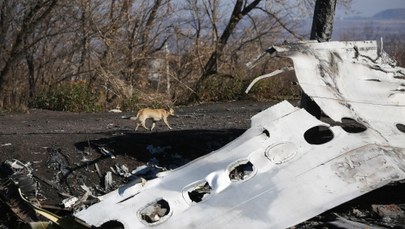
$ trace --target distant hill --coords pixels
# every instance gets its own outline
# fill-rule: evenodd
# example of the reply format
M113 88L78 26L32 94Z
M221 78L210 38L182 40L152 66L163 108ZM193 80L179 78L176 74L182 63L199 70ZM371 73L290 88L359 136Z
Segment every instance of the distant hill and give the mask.
M372 17L373 19L388 20L405 20L405 8L401 8L399 9L390 9L382 11L376 14Z

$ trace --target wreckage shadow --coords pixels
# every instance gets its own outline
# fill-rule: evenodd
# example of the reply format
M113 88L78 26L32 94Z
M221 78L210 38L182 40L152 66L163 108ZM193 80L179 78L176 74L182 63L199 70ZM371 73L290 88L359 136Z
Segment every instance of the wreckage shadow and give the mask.
M133 158L137 161L143 163L147 163L153 158L157 158L159 162L159 166L168 166L172 169L194 159L220 148L241 135L246 129L222 129L214 130L199 129L195 130L182 130L159 132L134 132L126 133L106 138L96 139L75 143L75 147L82 152L89 147L101 153L110 153L113 155L102 155L102 158L108 158L112 156L125 155ZM173 160L181 158L183 162L174 162ZM95 159L98 161L101 159Z

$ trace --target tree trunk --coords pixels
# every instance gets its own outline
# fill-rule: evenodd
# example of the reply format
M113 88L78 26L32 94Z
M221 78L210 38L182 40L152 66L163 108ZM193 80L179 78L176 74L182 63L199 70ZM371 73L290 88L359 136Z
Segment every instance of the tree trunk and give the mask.
M329 41L331 38L336 5L337 0L316 0L315 6L312 26L310 38L312 40L316 40L322 42ZM321 109L308 95L303 92L301 96L301 107L314 116L320 120L321 114Z
M35 91L36 87L35 82L36 82L35 77L35 73L34 58L32 53L27 53L29 52L28 50L25 56L26 58L26 62L28 70L28 76L29 94L29 99L33 99L36 94Z
M208 79L210 76L214 76L218 70L217 65L218 67L218 61L221 57L224 49L229 39L237 25L241 21L243 17L250 13L262 0L254 0L249 4L244 0L236 0L230 19L219 39L215 45L215 49L212 53L203 70L203 74L199 79L196 84L196 88L197 94L195 94L189 99L192 101L198 100L198 93L199 89L204 81Z
M141 49L144 51L148 49L149 34L150 34L152 26L157 16L158 10L161 6L162 4L162 0L155 0L153 5L151 9L148 17L146 21L145 28L141 37L142 45Z
M28 9L26 14L22 16L23 18L18 31L12 31L16 33L13 40L10 44L11 48L9 54L2 56L4 63L0 71L0 91L4 92L4 88L7 81L6 77L14 64L23 57L24 58L24 51L22 47L24 37L28 36L30 34L35 32L36 26L42 22L51 13L52 9L56 6L57 0L51 0L47 1L38 1ZM1 27L0 32L7 33L4 26L1 21L0 25ZM3 11L0 15L0 18L2 21L6 19ZM2 9L0 10L5 10L6 5L1 4ZM3 36L0 40L3 40L6 35L5 33ZM0 104L0 108L2 108L4 104ZM7 96L3 94L2 96Z
M335 12L337 0L317 0L315 6L312 26L310 38L312 40L317 40L320 42L328 41L331 39L333 27L333 24Z
M223 52L225 46L229 38L232 34L236 26L242 18L254 9L262 0L256 0L254 1L244 8L243 9L244 1L242 0L237 0L230 18L230 20L223 32L214 51L211 55L207 63L204 68L203 77L202 75L203 80L209 75L217 73L217 63Z

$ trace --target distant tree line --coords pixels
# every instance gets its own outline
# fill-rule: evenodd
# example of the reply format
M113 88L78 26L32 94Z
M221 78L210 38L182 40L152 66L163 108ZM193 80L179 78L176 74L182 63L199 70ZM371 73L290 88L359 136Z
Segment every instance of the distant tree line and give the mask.
M167 0L31 0L9 1L2 0L0 6L0 109L13 109L26 107L40 95L49 94L63 85L81 84L97 97L97 102L106 107L116 105L133 97L159 93L170 101L179 100L199 94L206 80L224 77L252 77L277 67L269 65L253 70L246 69L245 64L273 43L285 38L292 39L306 38L294 32L299 22L296 18L313 11L314 0L297 1L279 0L187 0L183 1Z

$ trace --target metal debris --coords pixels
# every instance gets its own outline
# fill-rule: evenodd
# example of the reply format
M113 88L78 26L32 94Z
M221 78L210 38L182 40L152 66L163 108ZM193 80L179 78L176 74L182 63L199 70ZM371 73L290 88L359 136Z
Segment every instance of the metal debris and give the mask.
M149 153L153 155L156 154L160 154L165 152L166 150L171 148L170 146L160 147L161 146L156 146L156 147L152 145L148 145L146 148L149 152Z
M104 177L104 190L108 191L112 190L113 185L112 172L108 171L107 171Z
M380 226L367 224L359 222L351 221L353 220L346 219L340 216L338 216L336 220L330 223L333 226L339 228L343 228L362 229L386 229L386 227L382 227Z
M27 197L29 202L32 204L38 205L39 203L37 197L39 185L33 177L32 174L32 169L29 162L25 164L20 161L15 159L11 159L4 162L0 165L0 204L6 205L21 221L26 223L38 221L38 218L31 206L21 199L20 195L21 191Z
M110 168L114 174L121 176L125 178L126 178L132 175L129 171L128 167L124 165L120 165L120 166L116 164L115 163L114 167L112 167Z
M24 197L24 195L20 192L19 191L20 197L26 204L30 206L30 209L34 211L39 215L40 215L49 221L45 222L37 220L36 220L28 224L32 229L43 228L61 228L82 229L87 229L91 228L91 226L86 224L86 223L81 221L76 218L68 216L66 217L61 217L51 212L34 205Z
M55 175L55 183L57 183L67 176L71 173L71 170L69 162L66 156L62 153L61 149L59 149L47 148L48 158L47 163L48 167L58 171Z
M395 225L396 224L401 223L399 224L405 225L405 212L397 205L393 204L385 205L375 204L371 206L373 211L374 212L379 216L381 221L385 226L394 227Z
M116 158L114 154L109 150L104 147L99 147L99 151L104 155L113 158L111 159L115 159Z
M90 189L90 188L85 185L82 185L80 186L85 192L72 206L75 213L76 212L84 209L89 205L91 205L97 202L98 202L98 200L97 198ZM93 199L89 201L89 197L92 197Z
M111 113L122 113L122 110L118 109L112 109L108 111Z
M254 79L249 85L245 91L245 93L248 93L254 85L254 84L263 79L275 76L282 73L294 70L294 68L292 67L285 67L287 68L279 69L271 73L260 76Z
M284 101L253 116L251 120L251 128L238 138L225 146L178 169L159 173L156 178L142 185L137 182L109 193L102 197L100 202L74 215L80 219L94 226L100 226L112 221L121 223L125 228L146 228L152 225L156 228L219 228L224 226L242 228L288 228L348 201L394 181L405 179L405 145L403 128L405 113L405 69L396 66L378 51L376 41L344 42L308 42L275 46L268 50L273 56L286 57L293 59L296 76L301 87L321 108L331 122L319 120L307 112ZM191 201L188 193L193 193L193 186L202 201ZM347 119L360 124L352 128L343 128ZM138 218L134 217L134 212L138 212Z
M94 165L99 178L102 178L102 174L99 167L97 163L94 164Z
M156 178L158 173L159 173L165 170L164 169L155 165L147 164L149 165L143 165L136 168L135 170L131 171L131 174L130 179L135 179L133 178L141 177L147 180L150 180Z
M73 196L74 197L70 197L62 200L62 204L64 208L70 208L79 200L78 198Z

